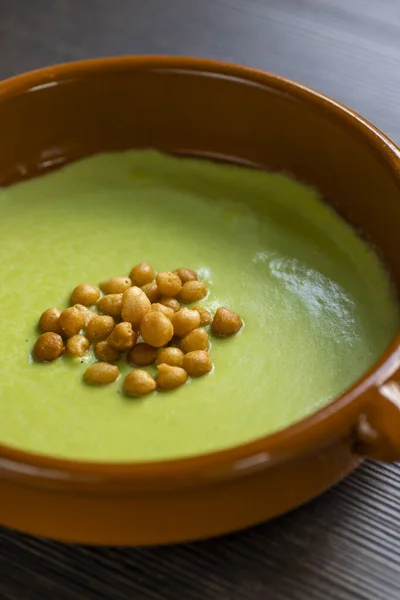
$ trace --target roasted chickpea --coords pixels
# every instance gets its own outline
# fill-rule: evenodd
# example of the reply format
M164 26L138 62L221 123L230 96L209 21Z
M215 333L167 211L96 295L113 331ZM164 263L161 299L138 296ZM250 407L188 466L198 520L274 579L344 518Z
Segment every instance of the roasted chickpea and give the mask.
M87 383L101 385L108 384L114 382L118 378L119 374L119 369L117 366L104 362L99 362L89 366L86 370L83 377Z
M195 329L199 327L201 319L200 315L197 311L189 309L184 307L177 312L173 314L171 321L174 329L174 334L180 337L184 337L185 336Z
M189 352L185 355L183 359L182 366L191 377L197 377L202 376L208 373L212 370L213 365L211 359L209 355L206 351L202 350L197 350Z
M108 362L114 362L120 359L121 355L119 351L114 348L109 344L107 340L103 340L95 344L94 348L94 352L96 357L99 361Z
M157 285L160 292L164 295L168 297L173 297L177 296L180 292L182 288L182 283L179 277L176 273L170 272L162 272L157 274L156 279Z
M106 315L94 315L86 327L86 334L90 341L97 341L106 339L110 335L113 330L115 326L114 319L110 316Z
M167 297L163 297L162 299L161 297L160 304L161 304L168 307L173 309L175 313L176 312L181 308L181 306L179 302L176 298Z
M98 300L97 305L98 309L103 313L107 315L111 316L115 319L119 319L121 317L122 303L123 293L119 293L117 294L109 294L104 296Z
M122 322L117 324L110 335L107 339L108 343L118 351L123 352L128 350L133 347L137 340L138 335L137 332L132 329L131 323L127 322Z
M197 305L192 309L195 310L199 313L200 317L200 325L202 326L206 326L212 323L212 316L210 312L204 307L200 305Z
M87 307L81 304L75 304L74 307L82 313L84 317L84 328L85 328L96 313L95 313Z
M146 343L139 343L134 346L128 353L127 358L128 363L132 365L141 366L147 366L153 364L156 358L157 354L157 350L152 346Z
M180 367L171 366L167 364L163 363L158 366L157 387L162 390L170 390L175 389L180 386L184 384L187 380L188 375L184 369Z
M115 294L122 293L133 285L130 277L116 276L111 278L100 283L99 286L101 290L104 294Z
M59 322L59 318L61 314L60 310L56 308L49 308L43 312L41 316L39 321L39 325L40 329L44 332L52 332L60 334L61 332L61 328Z
M61 312L59 320L60 327L63 335L67 337L71 337L79 333L81 329L85 326L85 319L84 315L77 307L71 307Z
M66 352L71 356L78 357L82 357L89 350L90 346L90 342L86 336L78 334L71 337L67 340L66 347Z
M33 350L33 354L36 359L41 362L49 362L54 360L60 357L64 350L64 344L62 339L60 335L56 333L52 332L46 332L39 336L34 346Z
M128 374L125 379L123 387L125 393L129 396L141 396L146 395L154 391L156 387L156 383L154 379L147 371L143 370L137 369Z
M243 325L242 318L241 320L240 316L229 309L225 307L219 307L216 312L214 318L212 322L212 329L214 333L218 336L228 336L236 333L240 330Z
M139 329L142 320L146 313L148 313L151 309L151 305L150 301L144 292L138 286L133 286L124 292L122 300L122 309L121 313L123 321L129 322L135 330Z
M142 290L146 295L152 304L158 302L161 297L161 294L158 289L157 284L154 280L153 282L146 284L141 287Z
M182 283L182 285L189 281L196 280L198 279L197 273L193 270L184 268L180 268L175 270L174 273L176 273L179 277Z
M174 347L167 347L161 349L157 357L157 364L168 364L166 365L181 367L182 365L184 355L182 351L178 348Z
M203 329L195 329L182 339L180 345L181 350L186 354L192 351L199 350L207 350L209 347L209 337L207 332Z
M175 313L173 309L160 303L153 303L151 306L151 311L158 311L164 314L167 318L171 319Z
M154 281L155 277L155 272L152 266L145 262L143 262L136 265L131 269L130 276L133 285L141 287Z
M74 289L71 296L71 304L81 304L88 307L94 305L100 297L100 293L97 288L89 284L78 284Z
M179 296L180 301L185 304L189 304L193 302L197 302L203 299L207 294L207 287L205 282L192 280L187 282L183 285L181 290Z
M163 314L160 312L157 311L153 312L149 312L143 317L140 328L141 334L145 342L146 342L150 345L158 348L167 344L173 336L174 332L173 327L170 320Z

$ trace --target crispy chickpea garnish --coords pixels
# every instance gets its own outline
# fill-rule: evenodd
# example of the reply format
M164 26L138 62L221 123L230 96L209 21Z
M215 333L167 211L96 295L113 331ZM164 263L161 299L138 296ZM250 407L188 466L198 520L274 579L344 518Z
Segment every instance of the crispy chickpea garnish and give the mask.
M153 282L141 286L142 291L146 294L151 303L155 303L159 301L161 297L161 293L158 289L157 284L154 280Z
M97 288L92 285L88 284L78 284L74 289L71 296L71 304L81 304L88 307L94 305L100 297L100 293Z
M186 382L188 376L186 372L183 368L168 365L168 364L163 363L158 366L157 388L163 390L171 390L181 386Z
M125 379L123 387L125 394L129 396L142 396L146 395L150 393L156 389L156 383L154 379L147 371L143 370L137 369L128 374Z
M195 329L199 327L201 319L200 315L197 311L184 307L177 312L173 314L171 321L174 329L174 334L180 337L184 337L185 336Z
M41 362L49 362L53 361L61 356L64 350L64 344L62 339L60 335L56 333L52 332L46 332L39 336L34 346L33 350L33 354L36 359Z
M196 271L184 268L156 274L150 263L142 262L132 268L128 277L120 276L110 278L100 283L99 287L103 294L93 285L85 283L77 284L71 295L72 306L61 312L56 308L48 308L40 317L39 326L44 332L37 340L33 349L33 356L38 360L44 362L55 360L64 353L76 357L83 357L94 342L93 352L99 362L89 366L83 376L85 382L99 385L111 383L119 377L119 368L114 363L124 357L128 364L138 367L126 376L123 385L124 393L129 396L143 396L157 390L172 390L183 385L189 377L200 377L213 371L213 364L208 351L210 345L208 332L203 328L210 325L214 334L221 337L237 333L244 324L239 315L225 307L220 307L213 317L205 307L199 304L191 308L181 306L198 302L207 296L208 291L206 283L199 280ZM157 362L158 373L157 380L143 368Z
M157 348L166 345L172 338L174 330L170 320L163 313L156 311L154 312L149 312L143 317L140 328L141 334L145 342L152 346Z
M185 354L196 350L208 350L209 346L209 337L207 332L203 329L198 328L191 332L181 340L180 347Z
M86 336L78 334L71 337L67 340L66 347L66 351L68 355L76 357L82 357L89 350L90 346L90 342Z
M127 322L122 322L117 324L107 339L108 343L114 348L120 352L126 351L133 347L137 340L138 335L137 332L132 329L131 323Z
M99 287L104 294L113 294L122 293L133 285L130 277L116 276L109 279L99 283Z
M173 297L177 296L180 292L182 287L182 283L179 277L176 273L170 272L162 272L157 274L156 279L157 285L159 290L162 295L169 297Z
M242 318L241 320L240 316L229 309L225 307L219 307L216 312L214 318L212 322L212 329L215 334L222 337L231 335L236 334L240 330L243 325Z
M122 303L123 293L119 293L117 294L109 294L104 296L98 300L97 305L98 309L103 313L107 315L111 316L115 319L119 319L121 317Z
M86 327L86 335L90 341L98 341L106 339L110 335L114 328L115 324L114 320L111 316L105 315L94 315Z
M183 268L179 268L174 271L179 277L181 281L182 285L189 281L198 280L198 278L197 274L194 270Z
M141 287L154 281L155 277L155 272L152 266L145 262L143 262L136 265L131 269L130 276L133 285Z
M175 298L169 297L162 297L159 303L167 307L172 308L173 311L176 312L181 308L180 302Z
M185 304L189 304L193 302L197 302L203 299L207 294L207 287L205 283L201 281L192 280L187 282L183 285L181 290L179 296L180 301Z
M153 364L156 358L157 354L157 349L144 342L135 345L128 353L127 358L128 363L132 365L139 366L147 366Z
M59 322L59 318L61 314L60 310L56 308L49 308L43 312L41 316L39 321L39 325L40 329L44 332L52 332L60 334L61 332L61 328Z
M97 342L94 347L94 352L96 357L99 361L106 362L113 362L118 361L121 357L121 353L116 349L109 344L107 340L102 340L104 341Z
M83 376L86 382L92 384L101 385L108 384L114 382L118 378L119 374L119 369L117 366L109 364L105 362L100 362L91 365L87 368Z
M211 359L209 355L206 351L202 350L196 350L185 354L183 359L182 366L191 377L199 377L204 375L208 373L212 370L213 365Z
M151 306L151 311L158 311L164 314L167 318L171 319L175 313L173 309L160 303L153 303Z
M205 326L210 325L213 319L211 313L204 307L200 305L197 305L193 307L193 310L195 310L199 313L200 317L200 324L201 326Z
M129 322L135 330L138 330L143 318L151 309L151 305L150 301L144 292L138 286L133 286L124 292L122 300L122 309L121 314L123 321Z
M84 315L77 307L71 307L61 312L59 319L59 324L63 335L67 337L71 337L79 333L81 329L85 326L85 319Z
M85 328L96 313L95 313L87 307L81 304L75 304L74 307L82 313L84 317L84 328Z
M157 357L157 364L168 364L166 365L181 367L182 365L184 354L179 348L175 347L165 347L160 350Z

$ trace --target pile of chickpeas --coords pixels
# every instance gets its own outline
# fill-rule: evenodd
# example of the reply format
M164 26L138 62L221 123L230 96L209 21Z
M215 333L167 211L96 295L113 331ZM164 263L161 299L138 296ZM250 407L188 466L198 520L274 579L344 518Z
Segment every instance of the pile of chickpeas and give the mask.
M115 363L125 355L127 363L134 368L124 379L123 390L127 396L143 396L156 390L172 390L181 386L191 377L199 377L211 372L213 365L208 351L210 344L206 327L210 325L214 335L221 337L237 334L243 324L239 315L224 307L218 308L213 317L204 306L197 304L191 308L184 306L201 301L208 295L206 282L200 281L195 271L183 268L170 272L156 273L150 264L143 262L132 268L129 277L116 276L100 283L98 288L90 284L78 284L71 294L71 306L62 311L56 308L49 308L40 316L39 327L43 332L36 341L33 351L34 358L41 362L51 362L63 356L82 357L92 348L97 361L88 366L83 376L86 383L101 385L113 383L119 376L119 368ZM141 367L146 367L157 364L157 378Z

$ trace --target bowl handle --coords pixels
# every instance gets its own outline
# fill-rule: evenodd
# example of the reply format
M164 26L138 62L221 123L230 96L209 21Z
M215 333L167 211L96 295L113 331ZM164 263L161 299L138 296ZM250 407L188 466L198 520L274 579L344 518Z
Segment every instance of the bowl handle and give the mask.
M364 409L358 420L356 435L357 440L356 445L358 453L377 460L391 462L400 460L400 368L386 380L366 392Z

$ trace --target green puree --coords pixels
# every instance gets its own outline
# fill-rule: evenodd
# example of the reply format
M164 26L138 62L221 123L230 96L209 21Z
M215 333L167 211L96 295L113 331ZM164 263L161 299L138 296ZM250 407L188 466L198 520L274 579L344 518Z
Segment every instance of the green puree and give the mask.
M311 190L281 175L164 156L151 151L130 152L91 157L48 175L0 191L0 270L2 285L0 297L0 442L31 451L78 459L116 461L165 459L212 451L248 441L288 425L326 404L370 367L391 340L399 323L399 312L387 276L372 250ZM224 304L242 316L246 327L235 337L211 342L215 372L169 393L160 393L140 400L125 398L121 393L122 381L96 389L81 382L86 365L75 359L62 359L50 364L31 363L30 352L36 338L38 317L49 306L65 308L74 285L83 282L97 283L113 275L127 275L134 264L146 260L159 271L183 267L197 269L209 285L210 294L203 304L212 309Z

